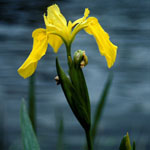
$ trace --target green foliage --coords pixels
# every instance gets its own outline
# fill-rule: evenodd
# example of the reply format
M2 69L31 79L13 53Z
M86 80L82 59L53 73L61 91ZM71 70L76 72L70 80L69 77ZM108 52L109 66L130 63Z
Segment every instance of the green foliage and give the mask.
M136 150L135 140L134 142L133 140L132 150Z
M102 112L104 108L107 98L107 96L109 92L109 90L111 86L113 76L114 75L110 74L105 85L104 89L100 98L98 102L94 116L94 120L93 121L91 133L92 135L92 139L93 143L96 135L96 133L98 129L98 125L100 121L102 114Z
M22 137L24 150L40 150L40 148L35 134L30 120L27 112L24 100L22 100L21 111L21 123Z
M135 142L134 140L133 144L131 148L130 140L128 132L123 138L120 145L119 150L136 150Z
M91 116L90 105L90 101L87 87L83 72L80 66L80 63L77 67L77 65L74 60L73 61L70 68L69 73L72 83L76 90L78 94L82 99L83 106L86 110L89 117L89 121Z
M35 74L33 74L29 79L29 103L28 108L29 106L29 116L34 130L36 133L36 115L35 100Z
M57 150L63 150L64 149L63 142L64 131L64 127L63 118L60 119L58 125L59 123L58 130L58 137Z
M131 150L130 138L129 137L128 132L123 138L120 145L119 150Z
M70 81L70 80L67 76L63 70L60 66L57 58L56 61L56 65L57 71L60 81L63 91L70 106L73 112L80 123L85 130L89 130L90 126L90 116L88 112L89 110L89 108L87 108L87 103L86 105L84 98L82 93L81 95L81 90L79 93L79 86L78 88L79 83L74 84L76 83L73 81L82 82L79 84L84 84L84 80L82 77L83 74L80 71L80 76L79 74L77 75L78 77L76 78L76 75L71 77L72 81ZM79 75L81 78L83 79L81 79L77 81L76 79L78 79ZM82 87L84 86L86 85L82 85ZM85 94L83 90L84 96Z

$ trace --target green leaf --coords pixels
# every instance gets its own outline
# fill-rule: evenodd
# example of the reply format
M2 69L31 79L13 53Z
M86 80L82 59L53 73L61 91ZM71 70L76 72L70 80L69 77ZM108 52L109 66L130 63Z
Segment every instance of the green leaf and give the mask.
M58 75L60 80L61 86L68 102L68 103L72 110L74 114L84 129L89 129L90 127L90 119L85 106L84 101L82 98L82 97L77 91L76 87L74 87L74 86L63 70L60 66L57 58L56 61L56 66Z
M136 150L135 140L134 142L133 140L132 150Z
M68 102L71 107L72 105L72 90L70 89L73 89L72 83L71 82L63 70L60 66L57 57L56 60L56 67L60 82L65 95Z
M69 73L72 83L76 90L79 96L80 95L82 98L84 107L85 107L88 114L89 118L91 117L90 102L88 91L86 83L82 69L79 67L75 67L77 66L73 63L75 62L73 62L70 68Z
M27 112L24 100L22 100L21 111L21 122L22 138L23 142L24 150L40 150L40 148L36 137L34 131L30 120Z
M36 107L35 106L36 102L35 99L36 101L35 96L35 72L29 79L29 106L28 104L29 112L28 110L29 115L32 125L33 128L36 133Z
M128 132L123 138L120 145L119 150L131 150L130 138L129 137Z
M92 133L92 137L93 143L95 138L97 132L98 126L99 123L102 115L102 112L104 108L106 102L107 96L109 92L109 90L111 86L113 76L114 75L110 74L105 85L104 89L100 98L98 102L94 116L94 118L92 126L92 130L91 135Z
M58 117L60 118L60 119L58 123L56 124L59 124L58 129L58 139L57 146L57 150L63 150L64 148L63 141L64 131L64 127L63 118Z

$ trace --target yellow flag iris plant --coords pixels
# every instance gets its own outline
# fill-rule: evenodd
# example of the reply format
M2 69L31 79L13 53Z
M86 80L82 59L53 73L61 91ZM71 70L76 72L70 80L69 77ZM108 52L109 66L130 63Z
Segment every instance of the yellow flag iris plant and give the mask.
M116 46L109 40L109 36L103 29L96 18L95 17L91 17L87 18L90 12L88 8L85 9L84 16L81 18L73 22L69 21L68 24L65 18L60 11L59 7L55 4L53 5L48 7L47 12L47 17L44 13L44 19L46 27L46 29L42 28L35 29L32 34L33 40L33 47L31 52L29 56L24 63L18 70L18 72L23 78L27 78L32 75L35 71L39 60L44 56L47 50L48 44L52 47L55 53L57 53L60 46L64 43L65 43L67 50L67 55L70 55L70 50L71 44L73 41L77 33L83 29L84 29L87 34L93 35L96 40L100 53L105 56L107 63L108 67L110 68L114 63L116 58L117 50L117 46Z
M48 44L52 47L55 53L57 53L60 47L64 42L66 49L69 70L68 71L68 76L60 66L58 58L56 58L56 65L57 75L56 79L58 84L61 84L62 89L69 105L80 124L83 128L85 130L88 148L88 150L93 150L93 145L91 137L91 111L90 100L88 90L82 69L82 68L88 64L88 58L86 55L85 51L81 50L77 50L74 54L73 59L71 56L71 45L74 40L77 33L83 29L84 29L87 34L93 35L96 40L101 55L105 56L107 62L108 68L112 67L115 61L117 53L117 46L111 43L109 39L109 35L105 32L95 17L88 17L90 12L88 8L85 9L84 16L73 22L69 21L68 24L65 18L61 13L59 7L55 4L47 8L47 14L48 15L44 14L44 18L46 29L42 28L39 28L33 31L32 35L33 39L33 48L29 56L24 63L18 70L18 72L23 78L27 78L32 75L35 71L39 60L44 56L47 50Z

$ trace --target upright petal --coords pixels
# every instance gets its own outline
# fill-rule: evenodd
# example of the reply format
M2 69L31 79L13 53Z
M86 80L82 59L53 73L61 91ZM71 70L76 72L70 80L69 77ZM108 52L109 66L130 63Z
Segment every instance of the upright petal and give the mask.
M69 43L70 41L70 34L68 30L67 23L67 22L65 18L61 13L59 7L55 4L53 5L49 7L48 6L47 13L47 17L44 13L44 19L48 35L49 34L53 34L58 36L62 38L61 39L66 43ZM53 48L54 43L52 39L52 42L51 39L49 43ZM58 39L56 36L54 39ZM59 44L61 40L59 38ZM57 41L56 46L57 44L59 45ZM54 51L58 51L56 50L54 49Z
M38 62L41 58L41 57L45 55L47 48L48 45L47 40L46 30L41 28L34 30L32 34L33 40L33 47L31 52L29 56L24 63L18 70L18 72L23 78L27 78L33 74L35 72Z
M88 23L85 19L85 21L80 23L76 25L72 32L71 37L72 41L71 42L73 41L77 33L80 32L80 31L88 26Z
M62 39L58 36L53 34L49 34L48 37L48 43L50 44L56 54L58 51L58 50L62 44L63 43Z
M71 40L72 38L71 43L73 41L77 33L83 29L87 27L87 23L88 23L86 19L88 16L90 12L88 8L86 8L84 14L84 16L82 18L78 19L72 23L72 28L74 28L72 32L72 33L71 37L72 35Z
M50 23L51 23L58 26L63 27L61 26L66 26L67 24L67 22L65 18L61 13L59 7L55 4L53 5L49 7L48 6L47 13L47 18L49 22Z
M90 12L91 11L87 8L86 7L84 14L84 16L82 18L78 19L77 20L73 22L72 26L74 27L76 24L81 23L86 20L86 19L88 16Z
M85 28L85 31L90 34L93 35L96 40L97 44L98 44L99 50L102 56L103 55L104 55L106 59L108 67L111 68L114 63L116 58L117 52L117 46L112 43L109 39L109 36L104 30L101 26L96 18L92 17L91 17L87 19L88 23L88 27Z

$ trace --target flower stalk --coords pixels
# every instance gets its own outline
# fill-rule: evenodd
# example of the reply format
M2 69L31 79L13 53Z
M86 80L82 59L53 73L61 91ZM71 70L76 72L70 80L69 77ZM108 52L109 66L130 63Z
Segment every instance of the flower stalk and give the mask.
M35 104L36 106L35 95L35 74L31 76L29 82L29 105L28 103L29 112L28 110L29 115L32 125L34 132L36 132L36 108Z
M90 131L85 131L86 135L87 145L88 150L93 150L93 145L91 137Z
M66 45L67 59L68 63L68 67L70 68L72 62L71 49L71 44L67 45L68 44L64 44Z
M84 75L82 71L81 62L86 61L85 64L87 64L87 56L85 55L85 51L79 50L75 52L72 62L68 58L69 75L70 78L67 77L67 76L59 64L58 59L56 59L56 67L62 88L62 89L71 108L77 119L80 123L81 125L84 129L86 136L88 150L93 150L93 147L91 137L91 118L90 103L89 96ZM71 59L71 55L72 54L68 55L68 49L66 49L67 53L67 57L69 58L70 57Z

